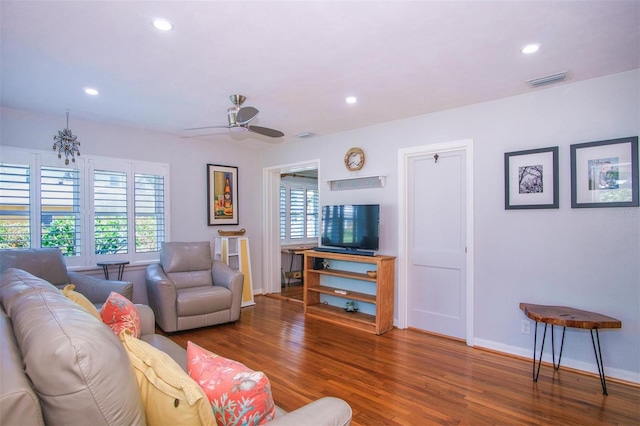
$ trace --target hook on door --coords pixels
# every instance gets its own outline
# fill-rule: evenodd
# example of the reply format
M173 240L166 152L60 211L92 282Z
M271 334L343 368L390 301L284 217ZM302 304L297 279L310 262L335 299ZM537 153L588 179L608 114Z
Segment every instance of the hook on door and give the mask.
M436 164L440 156L436 153L433 158L434 158L435 162Z

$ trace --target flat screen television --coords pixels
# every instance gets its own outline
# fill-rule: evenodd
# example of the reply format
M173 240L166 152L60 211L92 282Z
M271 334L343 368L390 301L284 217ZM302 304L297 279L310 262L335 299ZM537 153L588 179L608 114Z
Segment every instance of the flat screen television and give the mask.
M368 204L366 205L329 205L323 206L322 215L322 223L321 244L324 246L341 248L347 250L379 250L379 204Z

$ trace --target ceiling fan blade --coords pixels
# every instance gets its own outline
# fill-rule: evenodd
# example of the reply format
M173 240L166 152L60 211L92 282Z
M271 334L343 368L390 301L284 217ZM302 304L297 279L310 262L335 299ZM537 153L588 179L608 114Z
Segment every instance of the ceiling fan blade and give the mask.
M273 129L257 126L247 126L248 130L262 135L276 138L277 137L283 137L284 133L280 131Z
M202 127L188 128L182 129L183 131L202 130L216 128L229 128L229 126L227 125L223 125L221 126L208 126Z
M252 121L252 120L256 118L259 112L256 108L248 106L249 107L244 107L239 109L236 115L236 119L237 123L241 125L245 125Z

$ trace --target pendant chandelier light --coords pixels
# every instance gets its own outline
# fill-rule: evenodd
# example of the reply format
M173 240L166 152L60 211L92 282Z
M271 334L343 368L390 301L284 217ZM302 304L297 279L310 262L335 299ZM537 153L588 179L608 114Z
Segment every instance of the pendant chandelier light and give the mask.
M68 127L69 117L69 112L66 113L67 121L67 127L61 131L58 131L58 134L53 137L54 139L53 150L58 152L58 158L62 158L63 152L65 156L65 165L69 165L69 156L75 164L75 155L80 156L80 152L79 149L80 143L77 138Z

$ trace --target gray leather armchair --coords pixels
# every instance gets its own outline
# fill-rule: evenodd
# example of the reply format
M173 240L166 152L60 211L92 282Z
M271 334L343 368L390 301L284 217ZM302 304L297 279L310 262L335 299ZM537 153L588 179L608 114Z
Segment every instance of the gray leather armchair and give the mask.
M72 284L76 286L75 290L83 295L99 308L107 299L111 291L121 294L131 300L133 293L133 283L124 281L106 280L67 270L63 255L59 248L42 248L38 249L6 249L0 250L0 273L9 268L18 268L47 281L62 290L66 284Z
M160 263L147 265L145 277L149 305L155 313L156 323L164 332L172 332L237 321L240 316L244 278L243 273L231 268L221 261L212 259L210 241L201 242L164 242L161 249Z

